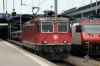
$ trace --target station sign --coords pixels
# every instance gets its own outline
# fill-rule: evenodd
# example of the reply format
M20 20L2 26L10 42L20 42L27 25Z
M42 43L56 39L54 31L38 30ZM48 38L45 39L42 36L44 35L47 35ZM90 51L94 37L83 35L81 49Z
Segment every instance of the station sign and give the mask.
M0 14L0 18L5 19L10 19L10 14Z

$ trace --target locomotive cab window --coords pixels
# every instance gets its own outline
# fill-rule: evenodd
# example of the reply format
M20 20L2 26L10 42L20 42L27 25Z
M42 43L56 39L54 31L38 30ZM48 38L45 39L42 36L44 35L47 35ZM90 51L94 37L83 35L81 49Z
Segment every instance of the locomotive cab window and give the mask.
M82 30L81 26L76 26L76 32L81 32Z
M53 23L51 22L42 22L42 32L53 32Z
M68 27L68 23L66 22L58 22L58 32L68 32L69 31Z
M90 24L92 25L87 24L89 25L85 25L81 26L83 27L83 32L86 33L100 33L100 24L94 25Z

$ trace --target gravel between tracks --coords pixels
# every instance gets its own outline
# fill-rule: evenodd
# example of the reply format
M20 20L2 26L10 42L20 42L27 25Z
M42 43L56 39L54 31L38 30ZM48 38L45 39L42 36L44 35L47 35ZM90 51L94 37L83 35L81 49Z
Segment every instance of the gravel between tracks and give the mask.
M92 60L90 58L88 62L86 62L84 60L84 56L83 58L75 56L70 55L70 56L67 60L63 60L65 61L73 64L77 66L99 66Z

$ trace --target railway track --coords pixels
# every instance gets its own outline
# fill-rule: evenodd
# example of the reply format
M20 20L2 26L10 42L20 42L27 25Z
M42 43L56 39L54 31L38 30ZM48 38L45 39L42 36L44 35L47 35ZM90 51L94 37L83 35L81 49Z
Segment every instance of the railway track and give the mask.
M98 55L96 56L89 56L89 60L90 59L97 61L100 61L100 56Z
M59 66L77 66L75 65L65 61L50 61L58 65Z
M100 61L100 58L92 58L98 61Z
M93 58L89 58L98 66L100 66L100 58L96 58L92 57Z

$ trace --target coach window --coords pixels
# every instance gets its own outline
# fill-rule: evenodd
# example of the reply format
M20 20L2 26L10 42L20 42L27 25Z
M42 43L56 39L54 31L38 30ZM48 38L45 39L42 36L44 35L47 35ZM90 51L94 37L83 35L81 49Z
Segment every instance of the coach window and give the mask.
M81 32L82 30L81 26L76 26L76 32Z
M37 32L41 32L41 22L37 22Z
M53 23L51 22L42 22L42 32L46 32L45 33L49 32L53 32Z
M58 22L58 32L68 32L68 23L66 22Z

